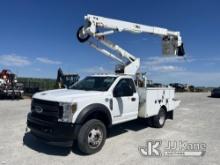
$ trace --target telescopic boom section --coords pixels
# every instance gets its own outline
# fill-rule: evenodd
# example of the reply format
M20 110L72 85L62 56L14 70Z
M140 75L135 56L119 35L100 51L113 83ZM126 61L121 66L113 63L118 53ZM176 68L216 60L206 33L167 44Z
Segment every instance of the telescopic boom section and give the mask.
M91 15L87 15L85 18L85 25L79 28L77 33L77 37L80 42L84 42L88 41L89 45L96 49L100 52L109 57L119 62L123 66L120 70L121 73L132 75L135 75L138 71L140 67L140 59L131 54L117 45L106 39L106 36L112 34L119 32L123 32L138 33L144 33L156 35L161 37L162 39L163 55L171 55L184 56L185 52L184 51L181 35L180 37L180 32L176 31L170 31L167 29L158 27L150 26L139 24L118 20ZM108 50L106 50L106 47L111 50L117 53L117 56ZM98 45L96 41L100 42L104 47L102 48ZM90 37L92 37L97 41L89 40Z

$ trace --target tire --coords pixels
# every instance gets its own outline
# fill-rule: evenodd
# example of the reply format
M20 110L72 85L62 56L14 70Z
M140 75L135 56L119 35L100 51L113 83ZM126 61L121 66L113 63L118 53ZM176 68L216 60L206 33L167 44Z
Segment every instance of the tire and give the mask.
M12 93L12 96L11 97L13 101L16 97L14 90Z
M90 37L90 36L88 33L86 36L82 36L80 35L81 31L83 28L83 26L82 26L78 29L77 34L77 39L80 40L78 41L82 43L87 41Z
M90 119L92 120L87 121L80 129L77 139L78 147L81 152L87 154L93 154L101 150L105 142L107 134L106 128L104 124L100 120L94 119Z
M158 115L154 116L152 119L152 123L155 128L162 128L164 125L166 121L167 116L166 111L165 109L161 107L159 111Z
M19 99L23 99L23 94L21 93L19 93L18 96Z

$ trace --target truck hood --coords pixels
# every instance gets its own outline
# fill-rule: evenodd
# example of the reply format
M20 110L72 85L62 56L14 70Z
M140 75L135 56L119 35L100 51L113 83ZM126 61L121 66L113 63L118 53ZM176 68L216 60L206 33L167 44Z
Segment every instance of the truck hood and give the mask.
M88 97L98 97L96 96L104 94L104 92L94 91L85 91L81 90L63 89L59 89L55 90L51 90L37 93L33 96L33 98L38 99L51 101L64 102L72 103L74 100L79 99L85 98Z

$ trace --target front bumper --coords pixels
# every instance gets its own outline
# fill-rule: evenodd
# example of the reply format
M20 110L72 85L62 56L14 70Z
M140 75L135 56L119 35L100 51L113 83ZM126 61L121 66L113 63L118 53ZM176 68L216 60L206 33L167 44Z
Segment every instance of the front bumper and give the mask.
M80 126L71 123L53 122L49 122L35 118L29 112L27 119L27 124L28 128L30 128L32 134L38 139L48 144L66 147L68 147L72 146L73 142L73 141L76 137L77 133L76 131L78 130Z

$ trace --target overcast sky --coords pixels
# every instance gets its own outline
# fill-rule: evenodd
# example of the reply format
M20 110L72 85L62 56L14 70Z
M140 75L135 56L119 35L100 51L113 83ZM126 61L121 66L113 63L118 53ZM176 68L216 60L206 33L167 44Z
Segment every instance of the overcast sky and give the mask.
M148 25L161 26L173 30L177 30L181 32L186 50L186 59L164 58L161 54L161 39L155 36L145 35L136 35L125 33L111 36L112 40L120 45L134 55L141 58L142 63L141 70L147 72L148 78L157 82L168 83L176 82L194 84L192 85L220 86L220 9L219 11L220 1L216 0L202 0L198 1L186 0L138 0L134 1L116 0L52 0L0 0L0 69L5 68L9 68L20 76L31 77L41 77L56 78L56 71L60 66L66 73L79 73L83 76L94 73L103 72L113 72L115 63L110 59L102 55L85 44L79 43L76 38L76 31L83 23L83 18L86 13L114 18Z

